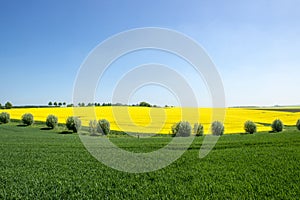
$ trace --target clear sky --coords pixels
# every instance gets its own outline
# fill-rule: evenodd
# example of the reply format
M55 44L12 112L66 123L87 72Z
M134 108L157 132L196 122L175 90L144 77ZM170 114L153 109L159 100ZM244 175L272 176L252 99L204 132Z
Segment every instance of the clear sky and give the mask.
M193 38L206 50L218 69L224 84L227 106L242 105L279 105L300 104L299 82L300 66L300 1L296 0L204 0L187 1L169 0L117 0L102 1L90 0L50 0L28 0L24 1L10 0L0 0L0 78L1 82L0 93L0 104L10 100L14 105L35 104L46 104L50 101L72 102L73 85L80 66L91 50L104 40L113 35L132 28L151 27L159 27L172 29L183 33ZM174 96L165 89L154 86L149 86L137 90L128 103L132 103L144 100L154 104L176 104ZM144 60L142 55L128 56L122 64L122 59L111 69L109 77L117 77L122 70L121 66L132 62L136 64L151 62L151 55L156 62L163 60L168 63L176 63L168 60L169 56L155 56L157 52L144 52ZM191 86L197 91L200 106L210 106L208 94L205 90L204 84ZM104 90L100 82L95 101L100 102L110 101L108 81ZM179 62L173 67L185 74L188 70L179 66ZM133 60L138 57L138 62Z

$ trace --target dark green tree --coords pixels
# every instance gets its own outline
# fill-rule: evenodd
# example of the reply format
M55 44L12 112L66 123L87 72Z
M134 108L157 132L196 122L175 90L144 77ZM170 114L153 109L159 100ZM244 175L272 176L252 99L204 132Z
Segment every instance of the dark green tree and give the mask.
M7 109L11 109L13 105L12 104L11 102L6 102L5 107Z
M144 107L151 107L151 105L149 103L145 102L141 102L140 101L139 106Z
M85 105L85 103L83 101L82 103L78 103L79 108L80 107L84 107Z

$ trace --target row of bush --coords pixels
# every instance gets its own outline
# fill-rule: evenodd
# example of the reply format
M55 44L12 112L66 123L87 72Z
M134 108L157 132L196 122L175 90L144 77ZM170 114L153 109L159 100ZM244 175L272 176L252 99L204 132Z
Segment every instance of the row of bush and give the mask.
M109 134L110 130L110 124L106 119L102 119L98 121L92 119L89 124L89 131L91 135L96 135L98 134L105 135ZM192 128L189 122L185 121L181 121L176 123L172 126L172 134L177 136L184 137L190 136L192 133ZM77 117L72 116L67 118L66 122L66 126L68 130L70 130L74 132L78 132L81 127L81 120ZM218 121L214 121L211 125L211 131L213 135L219 136L224 134L224 124ZM254 134L257 130L256 124L252 121L249 120L244 123L244 129L246 133ZM58 118L54 115L48 115L46 122L47 127L51 128L51 129L55 128L58 124ZM34 124L34 116L30 113L26 113L22 116L21 120L23 124L28 126ZM281 120L277 119L271 124L272 132L280 132L284 129L284 125ZM193 129L194 135L199 136L204 136L204 129L203 125L199 123L195 123ZM6 112L2 112L0 115L0 123L6 123L10 122L10 115ZM300 118L296 124L297 129L300 130Z
M173 136L183 137L187 137L191 135L192 133L192 128L189 122L187 121L180 121L172 126L172 132ZM211 130L213 135L219 136L224 134L224 126L221 122L217 121L214 121L211 126ZM196 136L203 136L204 134L204 129L203 125L199 123L195 123L193 128L193 132L195 135Z
M192 133L192 128L189 122L185 121L182 121L177 123L172 126L172 134L178 136L187 137L185 136L190 136ZM213 135L219 136L224 134L224 124L218 121L214 121L211 126L211 131ZM246 133L252 134L256 132L257 128L256 124L252 121L249 120L244 123L244 129ZM284 125L281 120L277 119L276 120L275 119L271 125L272 131L273 132L280 132L284 129ZM194 126L193 131L194 135L199 136L203 136L204 132L204 130L203 125L199 123L195 123ZM300 119L296 122L296 126L300 131Z
M107 135L110 131L110 125L108 121L104 119L97 121L96 120L90 122L90 127L89 132L90 130L91 134L100 133L103 135ZM70 116L72 117L68 117L66 121L66 125L67 129L77 133L81 127L81 121L78 117ZM46 120L46 126L52 129L54 129L58 124L58 118L54 115L48 115L47 119ZM34 122L34 118L32 114L30 113L24 113L26 114L22 115L21 120L24 125L29 126L33 124ZM9 113L5 112L1 112L3 113L0 113L0 123L6 124L5 123L10 123L10 117Z

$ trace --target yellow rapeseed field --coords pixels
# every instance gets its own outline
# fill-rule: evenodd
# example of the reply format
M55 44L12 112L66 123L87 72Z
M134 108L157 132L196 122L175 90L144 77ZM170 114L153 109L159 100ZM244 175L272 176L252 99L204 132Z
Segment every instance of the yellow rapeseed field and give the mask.
M21 119L21 116L25 113L32 113L35 121L45 121L48 115L51 114L58 116L59 123L65 123L67 117L74 115L80 117L83 126L88 126L90 119L106 119L110 122L112 130L120 130L130 132L153 133L171 133L171 127L174 123L182 120L189 121L192 125L197 122L203 124L205 133L210 133L210 125L212 121L212 108L159 108L137 107L76 107L74 108L25 108L4 110L10 114L12 119ZM246 120L251 120L256 123L258 131L266 131L271 129L267 124L271 124L273 120L278 119L282 120L285 125L295 125L296 121L300 118L300 112L285 112L281 111L238 108L227 108L223 110L226 114L224 119L225 133L240 133L244 132L243 125ZM218 115L216 119L223 120L222 115Z

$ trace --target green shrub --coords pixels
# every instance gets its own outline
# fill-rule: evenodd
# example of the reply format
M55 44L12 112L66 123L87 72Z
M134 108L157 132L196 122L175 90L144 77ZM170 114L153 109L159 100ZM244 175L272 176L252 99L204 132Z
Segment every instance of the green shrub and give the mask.
M244 129L246 132L247 133L253 134L254 133L257 131L257 128L255 123L249 120L245 122L244 125Z
M187 137L191 135L191 132L192 128L189 122L185 121L181 121L177 123L172 126L172 132L174 136L183 137Z
M56 127L58 123L58 118L54 115L48 115L47 120L46 118L46 123L47 127L53 128L52 129Z
M9 122L10 121L10 117L9 113L5 112L2 112L0 115L0 123L3 123L4 124Z
M272 131L275 132L281 132L283 130L284 126L281 120L277 119L275 120L274 120L271 126L272 127Z
M22 117L22 122L26 125L28 126L33 124L34 122L34 118L32 114L30 113L25 113Z
M96 120L90 120L89 125L89 129L90 135L96 135L97 131L97 128L98 124Z
M109 134L110 130L110 125L109 121L106 120L106 119L102 119L98 121L97 132L102 133L100 134L105 135Z
M194 126L193 131L194 129L194 134L197 136L203 136L204 132L204 130L203 125L199 123L195 123Z
M300 130L300 120L299 118L296 124L297 129Z
M71 130L75 133L77 133L81 127L81 121L78 117L70 116L72 117L68 117L66 121L66 127L69 129L67 130Z
M221 122L217 121L214 121L211 126L211 130L213 135L219 136L224 134L224 126Z

